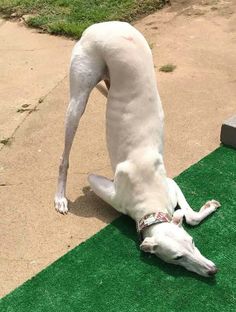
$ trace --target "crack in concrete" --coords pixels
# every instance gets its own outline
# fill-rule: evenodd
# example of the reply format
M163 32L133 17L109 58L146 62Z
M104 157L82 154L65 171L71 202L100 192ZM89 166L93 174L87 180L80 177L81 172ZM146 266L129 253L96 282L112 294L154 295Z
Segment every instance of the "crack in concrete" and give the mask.
M33 110L37 110L37 109L40 105L40 104L44 102L44 101L58 86L63 81L68 77L68 74L66 74L62 79L58 81L52 89L45 95L41 97L41 101L38 102L33 108ZM29 116L30 114L31 116L32 111L28 111L24 118L21 121L16 127L9 138L11 140L12 140L17 132L24 123ZM4 145L0 146L0 152L7 146L3 144Z
M5 187L18 186L24 184L23 182L16 184L6 183L2 183L1 182L0 187ZM27 184L26 182L25 184Z
M66 45L64 46L55 47L49 48L43 48L27 49L0 49L0 51L6 51L21 52L31 52L45 50L54 50L54 49L58 50L60 48L71 47L71 45ZM2 26L1 22L0 25L1 26Z

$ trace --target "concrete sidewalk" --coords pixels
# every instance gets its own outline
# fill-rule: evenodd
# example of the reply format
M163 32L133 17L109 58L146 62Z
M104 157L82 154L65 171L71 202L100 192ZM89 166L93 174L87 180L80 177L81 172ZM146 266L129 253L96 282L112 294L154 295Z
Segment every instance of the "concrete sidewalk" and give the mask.
M20 26L16 23L1 21L0 26L0 112L0 139L13 137L11 145L3 147L0 153L0 196L1 200L0 243L0 295L4 295L78 244L85 240L114 219L118 214L88 190L87 172L95 172L111 177L112 175L106 150L104 121L105 115L105 98L96 90L92 93L87 110L81 122L72 150L69 174L67 195L70 201L70 213L65 217L54 212L53 201L56 184L58 165L63 146L64 128L64 118L68 100L68 85L67 72L73 41L38 33ZM158 12L141 20L136 25L143 33L152 47L159 88L166 116L165 139L165 160L169 176L175 176L213 150L219 145L219 134L222 121L235 114L236 82L236 22L235 6L231 3L225 2L224 12L221 6L213 10L211 5L186 8L178 5ZM178 66L173 73L160 73L157 68L168 63L172 63ZM20 113L16 111L26 103L30 109L36 107L37 111ZM197 10L203 10L202 14L195 14Z
M0 140L9 138L26 117L27 113L17 113L17 110L24 109L32 109L40 103L57 85L67 74L71 49L74 43L70 40L63 39L51 36L49 37L26 28L16 23L7 22L0 20L0 64L1 71L0 80L0 107L1 111L0 120Z

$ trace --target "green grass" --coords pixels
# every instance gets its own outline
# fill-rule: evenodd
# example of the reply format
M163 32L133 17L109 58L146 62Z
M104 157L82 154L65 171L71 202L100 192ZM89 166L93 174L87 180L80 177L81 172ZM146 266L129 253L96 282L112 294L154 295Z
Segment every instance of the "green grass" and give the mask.
M193 228L187 226L187 231L191 234L202 253L216 263L220 270L215 278L204 278L177 266L166 264L154 256L140 252L134 222L123 215L94 236L65 255L40 273L8 295L0 301L0 311L9 312L75 312L79 311L94 312L199 312L226 312L235 311L236 302L235 265L236 252L235 247L236 233L235 229L236 207L236 151L225 147L221 147L204 159L181 174L176 180L181 187L191 205L198 208L207 200L213 198L220 201L222 206L217 212L200 225Z
M167 0L0 0L0 12L5 16L9 18L13 12L19 17L25 14L34 14L34 16L26 20L29 26L39 28L52 34L60 35L64 35L75 38L79 38L85 28L94 23L112 20L120 20L129 22L162 8L165 3L170 2Z

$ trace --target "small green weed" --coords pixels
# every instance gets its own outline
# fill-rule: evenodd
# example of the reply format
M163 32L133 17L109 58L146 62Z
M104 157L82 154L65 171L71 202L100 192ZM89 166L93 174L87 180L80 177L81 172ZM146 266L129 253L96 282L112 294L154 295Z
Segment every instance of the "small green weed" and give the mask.
M171 64L167 64L162 66L159 68L159 71L166 72L172 72L176 69L176 65Z
M3 144L5 146L10 146L11 144L11 138L9 137L10 138L5 138L0 140L0 144Z

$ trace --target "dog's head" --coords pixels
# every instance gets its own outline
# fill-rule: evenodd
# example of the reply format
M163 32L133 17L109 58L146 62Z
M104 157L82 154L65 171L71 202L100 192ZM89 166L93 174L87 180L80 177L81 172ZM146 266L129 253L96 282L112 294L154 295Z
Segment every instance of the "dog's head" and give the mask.
M140 246L141 250L154 254L166 262L182 266L186 268L187 270L192 271L200 275L207 277L214 275L217 271L217 269L214 263L203 256L195 245L193 240L191 236L183 229L182 224L182 219L183 217L179 211L176 211L173 217L173 221L169 223L167 222L160 224L152 226L154 227L148 232L152 235L146 237Z

